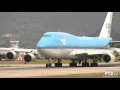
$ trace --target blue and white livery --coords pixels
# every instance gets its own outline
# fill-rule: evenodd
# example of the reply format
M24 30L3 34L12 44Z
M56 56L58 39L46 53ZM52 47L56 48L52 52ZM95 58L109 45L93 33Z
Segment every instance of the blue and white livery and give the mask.
M89 63L87 63L87 59L93 59L93 63L90 64L90 66L97 66L97 60L101 60L101 58L106 62L114 62L115 60L115 55L117 55L117 54L116 50L112 49L109 48L111 43L116 43L120 41L113 41L111 37L110 38L112 22L113 12L108 12L104 23L100 33L98 37L79 37L68 33L62 32L46 32L39 41L37 45L38 52L47 59L53 59L58 60L58 63L55 64L56 67L61 67L62 65L60 61L62 59L69 59L73 61L74 62L70 63L70 66L77 66L77 62L85 61L84 62L83 64L82 62L82 66L89 66ZM45 66L49 66L48 64Z

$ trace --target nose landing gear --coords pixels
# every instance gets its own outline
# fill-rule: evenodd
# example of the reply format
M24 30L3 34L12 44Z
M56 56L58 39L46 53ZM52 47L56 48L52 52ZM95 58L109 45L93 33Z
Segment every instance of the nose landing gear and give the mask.
M52 59L49 58L47 58L45 59L49 61L46 63L46 67L52 67L52 65L50 61Z

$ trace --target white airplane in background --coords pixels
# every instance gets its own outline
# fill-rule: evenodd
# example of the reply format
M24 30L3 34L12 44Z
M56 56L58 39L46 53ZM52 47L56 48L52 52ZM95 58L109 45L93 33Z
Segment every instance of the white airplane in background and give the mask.
M118 54L118 49L112 48L110 48L110 44L119 43L120 43L120 41L113 41L111 37L110 38L112 22L113 12L108 12L104 23L100 33L98 37L79 37L68 33L62 32L46 32L39 41L37 45L37 48L40 54L46 58L49 59L57 59L58 61L58 63L55 63L55 67L62 67L61 59L65 59L68 60L68 59L73 61L74 62L70 63L70 66L77 66L77 62L85 61L84 62L83 64L82 62L82 66L89 66L89 63L87 61L88 59L92 59L93 61L94 62L90 63L90 66L98 66L97 60L101 61L101 57L102 58L104 62L108 63L116 61L115 60L115 56L119 55ZM50 68L51 64L52 63L50 63L46 64L47 68L49 66ZM32 62L32 57L31 60Z
M29 49L21 48L17 47L19 46L17 42L16 44L15 40L11 45L11 47L7 48L5 48L1 47L0 50L0 59L2 59L2 57L6 56L6 59L9 60L14 60L18 58L19 53L23 52L21 53L23 53L25 57L23 58L28 58L30 57L25 55L30 55L31 56L35 59L37 59L39 56L39 54L37 50L35 49ZM28 60L27 62L29 62Z
M0 48L0 51L3 55L3 53L6 54L6 59L9 60L13 60L17 59L18 55L20 52L24 52L24 57L25 55L24 60L26 58L32 58L28 56L31 55L29 56L33 56L32 57L35 61L37 59L39 54L37 50L35 49L31 49L17 48ZM27 61L25 62L30 62L28 61ZM28 60L29 59L27 59L27 60Z

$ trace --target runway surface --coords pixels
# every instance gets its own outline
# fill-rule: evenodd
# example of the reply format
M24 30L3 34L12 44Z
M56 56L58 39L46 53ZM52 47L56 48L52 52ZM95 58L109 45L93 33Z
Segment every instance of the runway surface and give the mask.
M23 64L17 65L7 64L9 65L5 64L1 64L0 67L0 78L24 78L31 77L29 78L40 77L50 77L56 75L54 76L61 75L69 75L82 74L80 75L86 74L90 74L103 73L104 76L105 71L114 71L120 73L120 62L115 62L113 63L107 64L105 63L99 64L99 67L81 67L81 65L77 67L69 67L69 65L68 64L64 64L63 67L53 67L55 66L48 68L46 68L45 65L31 64Z

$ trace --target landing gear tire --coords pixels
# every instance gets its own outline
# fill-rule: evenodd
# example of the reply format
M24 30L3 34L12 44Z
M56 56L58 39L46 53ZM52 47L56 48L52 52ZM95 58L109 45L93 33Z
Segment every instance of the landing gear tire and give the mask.
M70 63L69 66L72 67L77 67L77 63Z
M62 67L62 63L55 63L55 67Z
M82 67L89 67L89 63L82 63Z
M91 65L89 66L94 67L98 67L98 63L91 63Z
M50 62L49 65L47 62L46 67L51 67L52 66Z

